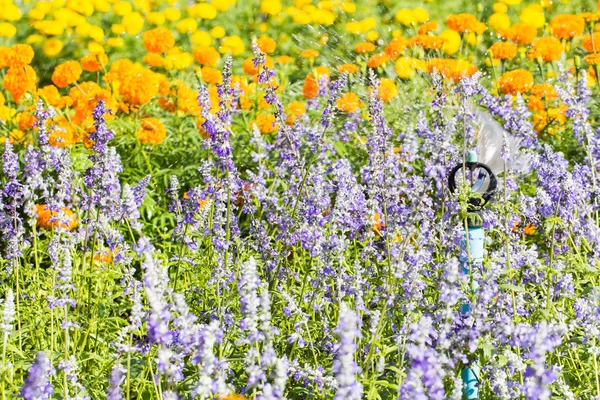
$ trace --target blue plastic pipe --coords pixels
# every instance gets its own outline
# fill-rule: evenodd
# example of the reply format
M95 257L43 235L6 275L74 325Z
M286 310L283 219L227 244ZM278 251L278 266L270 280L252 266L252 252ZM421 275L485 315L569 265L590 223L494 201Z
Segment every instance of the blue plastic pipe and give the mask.
M483 262L484 252L484 240L485 238L484 231L481 226L468 227L468 237L465 237L461 244L464 250L460 259L462 267L462 271L465 275L469 276L471 268L475 265L479 265ZM480 370L478 364L474 363L462 370L461 376L463 383L463 394L466 399L479 399L479 378ZM461 308L461 314L465 315L470 311L470 306L464 302ZM477 290L477 285L474 281L471 289L473 292ZM468 252L466 248L467 239L469 247ZM467 254L470 254L470 261L467 257Z

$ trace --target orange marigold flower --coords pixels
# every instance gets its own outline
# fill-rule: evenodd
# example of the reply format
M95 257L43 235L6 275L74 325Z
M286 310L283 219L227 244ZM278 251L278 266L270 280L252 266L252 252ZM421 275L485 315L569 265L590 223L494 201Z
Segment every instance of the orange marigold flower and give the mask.
M407 44L405 39L401 37L394 37L386 47L384 51L390 58L394 60L398 58L402 53L405 49Z
M548 83L541 83L534 85L531 89L530 94L541 97L545 97L550 100L551 99L558 98L558 93L552 84Z
M592 53L598 52L600 49L600 32L594 32L593 35L587 34L583 37L582 42L583 47L585 48L587 52Z
M390 100L398 95L398 90L396 85L394 81L390 79L386 78L382 78L380 81L378 96L381 99L385 102L389 102Z
M116 109L116 104L109 91L99 86L96 82L88 81L80 83L77 87L71 87L68 98L66 99L71 99L73 108L75 109L75 115L71 116L71 121L76 124L80 124L84 121L92 116L93 109L95 108L99 100L104 100L109 108Z
M157 53L163 53L169 50L174 46L175 42L174 36L170 30L165 28L157 28L147 31L142 35L143 41L145 47L148 52Z
M262 52L267 54L272 53L275 51L276 47L276 41L271 38L267 37L258 38L256 42L258 47Z
M585 56L584 61L585 59L585 62L591 65L600 65L600 54L596 53L594 54L592 54Z
M80 141L80 136L76 126L71 122L64 117L62 116L54 118L53 122L55 123L54 128L50 134L48 139L50 144L56 147L67 147L72 146Z
M67 208L61 208L62 215L59 215L59 212L49 209L47 205L40 204L36 204L37 221L37 226L47 230L51 230L60 226L69 231L73 230L78 224L77 217L72 211Z
M213 47L206 47L198 47L193 50L194 57L201 65L212 66L216 65L220 58L220 53Z
M374 51L376 48L375 44L371 42L361 42L355 46L355 52L360 53L368 53Z
M536 27L526 23L517 23L504 31L500 32L502 36L508 39L517 44L525 45L530 44L534 41L537 35L537 29Z
M287 121L288 124L291 125L302 115L306 114L306 108L304 103L297 101L288 104L287 109L288 116Z
M37 95L42 98L45 102L54 107L58 107L61 101L61 97L59 92L55 85L48 85L37 90Z
M256 124L259 130L263 134L268 134L277 131L279 127L273 114L267 113L262 113L257 116L257 119L252 122L252 124Z
M563 46L558 40L553 37L545 37L536 40L530 49L527 54L527 59L536 59L540 56L544 62L551 62L559 59L564 50Z
M524 69L519 69L507 72L498 78L498 82L501 93L507 94L514 95L523 93L529 91L532 87L534 83L534 79L532 74L528 71Z
M165 58L158 54L154 53L148 53L144 56L143 61L151 67L161 67L165 66L166 62Z
M164 125L159 119L150 117L152 118L145 118L141 120L141 129L137 131L136 135L140 142L144 144L148 144L155 145L160 144L166 137L166 130Z
M34 52L31 46L27 44L16 44L6 51L5 58L5 65L9 67L22 67L30 64L34 56Z
M37 123L37 118L32 114L29 112L23 112L19 114L18 119L18 128L22 131L26 131L33 128L33 127L36 121Z
M419 35L426 34L439 28L438 22L434 20L433 20L424 24L420 27L419 27L417 32Z
M316 58L320 55L319 51L312 49L307 49L309 50L305 50L300 53L301 57L308 59L314 59Z
M492 55L493 58L503 60L512 59L516 56L517 50L517 45L513 43L503 42L497 42L492 45L488 50Z
M486 29L485 23L479 22L475 16L467 13L462 13L460 14L452 14L447 18L446 22L448 27L453 30L462 33L468 32L479 33L483 33Z
M158 94L158 90L160 83L166 79L164 75L158 74L139 64L134 64L130 62L118 66L112 75L113 69L115 62L111 66L111 72L104 77L110 82L112 81L117 84L118 93L122 95L125 102L129 105L134 107L138 107L149 102ZM130 66L125 70L121 69L126 66Z
M466 60L448 59L434 58L427 61L427 69L429 73L433 73L434 70L441 74L444 78L453 80L456 82L460 81L464 76L469 77L474 74L479 69Z
M258 75L259 71L260 70L256 67L254 65L253 57L248 57L243 63L243 68L245 73L249 75L254 76ZM273 60L270 56L266 56L265 65L266 63L267 68L271 69L274 68L274 64Z
M360 109L362 103L359 98L357 94L350 92L344 94L341 98L337 100L337 108L346 113L352 113Z
M107 65L108 61L108 57L103 53L90 53L85 56L81 58L81 64L84 70L90 72L95 72L99 71Z
M555 17L550 21L550 26L553 36L559 39L570 39L583 33L585 26L585 20L581 17L576 15L568 14L563 14Z
M221 71L207 66L205 66L201 68L202 80L208 84L214 84L214 85L222 83L222 75Z
M51 78L53 83L60 88L64 88L78 80L82 73L82 69L80 63L74 60L69 60L55 67L54 71Z
M337 71L341 73L345 72L349 74L351 74L356 73L359 69L359 67L357 65L353 64L343 64L339 66L338 67Z
M15 67L9 68L5 76L4 77L3 84L6 90L11 93L14 101L18 103L25 94L30 91L35 91L36 83L38 79L34 69L31 66L27 65L23 67Z
M369 68L377 68L386 63L390 60L389 56L384 52L380 52L370 57L367 64Z
M276 62L280 64L287 64L292 62L293 60L293 58L289 56L285 55L281 55L283 56L279 56L276 58Z
M442 37L433 35L419 35L416 37L409 40L409 46L413 47L414 46L418 46L423 48L427 50L439 50L442 46L442 45L448 40Z

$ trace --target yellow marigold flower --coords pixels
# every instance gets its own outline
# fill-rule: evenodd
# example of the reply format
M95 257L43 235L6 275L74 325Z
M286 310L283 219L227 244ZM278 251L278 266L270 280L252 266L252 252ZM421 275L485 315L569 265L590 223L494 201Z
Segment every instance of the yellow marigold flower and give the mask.
M311 17L314 23L321 25L327 26L332 25L335 21L335 16L331 11L318 9L311 14Z
M7 66L8 60L8 55L11 50L8 47L4 46L0 46L0 68L5 68L3 67Z
M181 12L178 8L172 7L168 7L170 8L166 8L163 12L164 15L167 20L173 22L179 20L181 16Z
M122 24L113 24L111 27L111 32L117 35L122 35L126 33L126 30L124 25Z
M166 19L164 14L159 12L151 12L146 15L146 21L151 24L155 25L159 25L159 26L164 24Z
M216 65L220 58L220 53L213 47L198 47L193 50L193 54L196 61L202 65L211 66Z
M210 31L210 35L215 38L217 38L219 39L224 37L226 33L225 29L221 26L214 26Z
M389 102L390 100L398 95L398 90L396 85L394 81L390 79L386 78L381 78L378 93L378 97L385 102Z
M419 27L417 32L419 35L423 35L436 30L440 28L437 21L430 21L426 23Z
M163 28L156 28L145 32L142 36L144 45L147 51L153 53L163 53L169 50L173 47L175 43L175 39L172 33L169 29Z
M207 32L200 30L198 30L192 34L190 39L192 44L196 46L203 47L208 47L212 44L212 39L211 35Z
M144 24L144 20L140 13L133 12L123 16L122 23L125 27L126 33L132 35L137 35L143 28Z
M498 82L499 88L502 93L506 94L515 95L524 93L528 91L533 87L534 81L533 75L528 71L524 69L519 69L511 71L505 73L499 77Z
M89 37L98 42L103 42L105 37L105 35L104 31L100 26L92 25L89 30L88 35Z
M536 59L540 56L544 62L551 62L559 59L564 50L563 45L556 39L552 37L545 37L536 40L530 49L527 54L527 59Z
M342 73L345 72L349 74L351 74L356 73L359 69L359 67L357 65L353 64L343 64L338 67L338 72Z
M285 55L281 55L283 56L279 56L276 58L276 62L280 64L287 64L293 62L293 58L289 56Z
M212 1L211 4L219 11L226 11L238 1L236 0L220 0L218 1Z
M211 20L216 17L217 11L211 4L205 3L198 3L200 4L195 4L189 8L189 15L194 18L197 18Z
M34 54L33 50L31 46L27 44L16 44L6 51L5 52L5 57L4 64L10 68L15 67L22 67L30 64L33 58Z
M404 8L399 10L398 10L395 16L396 21L406 26L415 25L420 24L425 22L429 19L429 15L427 11L422 8L408 9Z
M550 21L550 26L553 36L559 39L570 39L583 33L585 27L585 23L584 19L579 16L570 14L563 14L555 17Z
M9 68L4 77L3 84L6 90L11 93L13 99L17 104L26 93L35 91L36 83L38 79L36 74L32 67L28 65L20 67L13 67Z
M441 74L444 78L453 80L456 82L460 81L464 77L469 77L479 70L469 62L465 60L432 58L428 61L427 66L429 73L436 71Z
M113 6L113 11L116 15L121 16L123 16L132 12L133 8L132 4L130 2L124 1L117 1Z
M4 105L0 105L0 121L4 122L5 123L10 121L13 120L17 112L16 109Z
M502 36L508 39L517 44L525 45L530 44L534 41L537 35L537 29L535 26L525 23L517 23L505 31L500 32Z
M50 57L54 57L58 55L59 55L63 48L63 44L62 41L57 38L51 38L47 40L46 40L43 46L43 51L46 56Z
M361 42L355 46L355 52L360 53L368 53L373 51L376 49L376 45L370 42Z
M493 6L493 11L496 13L503 13L507 12L508 8L508 7L506 4L502 3L494 3Z
M78 62L74 60L70 60L56 66L52 75L52 81L58 88L63 88L77 81L82 74L82 70L81 66Z
M531 4L522 9L520 15L520 22L525 23L534 27L537 29L543 27L546 22L543 9L539 4Z
M38 44L44 42L45 39L44 36L37 34L31 34L33 35L29 35L26 39L26 44Z
M399 57L405 49L407 44L405 39L401 37L394 37L386 47L384 51L391 59L395 59Z
M5 37L9 38L14 36L15 35L17 31L16 27L12 24L7 22L3 22L1 23L0 24L0 37Z
M507 29L511 26L511 22L509 16L504 13L495 13L490 16L488 20L488 24L496 31L506 30Z
M319 52L319 51L312 49L307 49L309 50L304 50L300 53L301 57L305 58L306 59L314 59L318 57L320 53Z
M378 32L374 31L369 31L366 35L366 39L369 41L373 42L377 41L380 37L380 35Z
M244 43L241 38L237 35L228 36L224 37L221 41L221 45L219 49L220 54L224 54L230 52L232 56L239 55L245 51L245 47Z
M112 47L120 47L124 46L124 39L119 37L120 38L109 38L107 41L107 46Z
M395 65L395 69L397 74L399 78L406 79L410 79L415 73L414 63L414 59L407 57L401 57L396 60Z
M487 50L492 54L493 58L503 60L512 59L516 56L517 50L517 45L513 43L503 42L496 42Z
M17 21L22 18L22 13L16 5L9 1L7 5L6 1L2 6L3 7L2 14L2 18L9 21Z
M363 27L360 21L352 21L347 23L346 22L345 29L350 33L355 34L364 33L363 31Z
M67 208L61 208L63 221L60 221L61 217L57 211L49 209L47 205L41 204L35 204L37 217L36 222L37 226L46 230L51 230L55 228L61 227L65 230L70 231L77 227L78 223L76 215L72 211Z
M600 49L600 32L594 32L592 35L588 34L585 35L582 40L582 44L584 48L585 48L587 52L592 53L598 52Z
M453 30L462 33L468 32L479 33L483 33L486 29L486 25L483 23L478 21L475 16L467 13L463 13L459 14L452 14L447 18L446 22L448 27Z
M102 44L101 44L97 42L90 42L88 45L88 50L91 52L89 53L105 54L105 50Z
M137 131L136 135L139 140L142 144L148 144L155 145L159 144L165 140L166 136L166 130L164 125L159 119L155 118L145 118L141 120L141 129Z
M257 116L257 118L251 123L256 125L262 134L269 134L274 132L278 130L279 126L276 122L274 115L269 113L262 113Z
M185 52L177 51L179 52L170 52L166 55L165 60L165 69L170 70L179 70L184 69L188 67L193 64L194 58L192 54Z
M337 108L346 113L351 113L355 112L361 108L362 104L357 94L350 92L344 94L341 98L337 100Z
M446 39L440 36L430 35L419 35L410 39L408 45L411 47L418 46L428 50L437 50L441 48L444 43L445 43Z
M377 68L388 62L390 59L388 55L384 52L380 52L370 57L367 64L369 68Z
M5 104L5 100L6 100L4 96L0 90L0 106L3 106Z
M65 29L65 25L55 22L57 21L51 21L45 20L43 21L37 21L33 23L34 28L44 35L53 36L57 36L62 35Z
M585 21L586 22L594 22L600 19L600 13L596 12L594 13L589 12L585 12L580 14L580 15Z
M276 41L268 37L263 37L258 39L257 39L256 43L260 50L264 53L269 54L274 52L276 48Z
M280 0L262 0L261 2L260 11L261 13L269 15L275 15L279 14L282 10L282 6Z
M108 64L108 57L103 53L90 53L85 56L81 58L81 63L83 70L90 72L95 72L99 71Z

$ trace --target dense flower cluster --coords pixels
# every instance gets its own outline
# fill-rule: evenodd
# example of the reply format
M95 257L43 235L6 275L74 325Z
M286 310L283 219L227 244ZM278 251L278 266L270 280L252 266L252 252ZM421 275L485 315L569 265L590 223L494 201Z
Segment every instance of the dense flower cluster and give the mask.
M511 0L475 5L449 0L447 5L409 8L363 0L154 1L140 0L60 0L29 2L0 2L0 275L1 394L3 398L44 399L282 400L288 399L461 399L467 397L469 375L481 399L599 399L600 285L597 276L600 263L600 128L598 110L600 52L600 13L591 2ZM481 206L491 172L498 183L488 202ZM491 169L463 170L474 157ZM458 167L454 186L448 174Z

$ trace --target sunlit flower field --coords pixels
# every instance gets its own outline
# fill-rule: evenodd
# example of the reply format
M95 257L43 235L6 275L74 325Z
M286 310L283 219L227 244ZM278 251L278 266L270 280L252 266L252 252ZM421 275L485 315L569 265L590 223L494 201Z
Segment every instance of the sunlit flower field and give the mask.
M0 393L1 399L106 399L111 400L270 399L600 399L600 125L599 117L600 5L588 0L411 1L399 0L210 0L203 2L172 0L0 0ZM476 256L466 229L484 233L482 257ZM497 188L488 183L489 197L478 192L480 177L497 177ZM469 178L465 169L478 159L490 169ZM459 184L449 178L456 169L463 171Z

